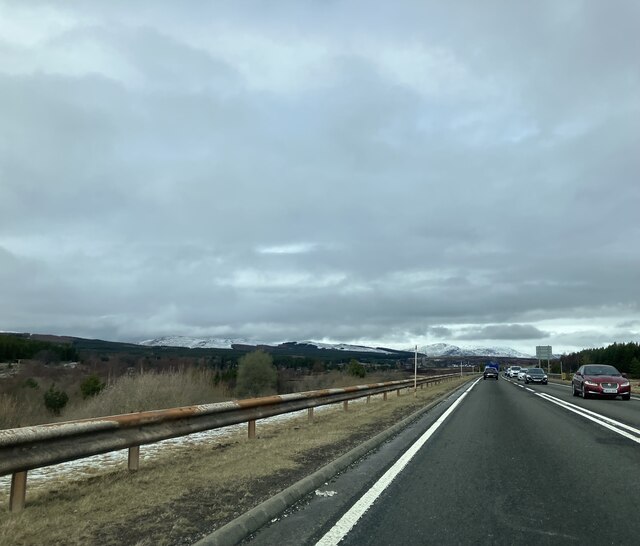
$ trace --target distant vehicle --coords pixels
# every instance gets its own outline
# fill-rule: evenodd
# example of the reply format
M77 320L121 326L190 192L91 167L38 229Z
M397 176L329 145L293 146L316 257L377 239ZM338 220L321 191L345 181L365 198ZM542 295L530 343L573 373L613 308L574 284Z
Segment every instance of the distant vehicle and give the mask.
M497 379L498 381L499 375L498 369L493 366L489 365L485 367L483 375L483 379L486 380L488 377Z
M540 368L531 368L526 371L525 378L525 384L531 383L535 383L548 384L548 377L544 371Z
M518 372L517 376L517 380L519 381L523 381L525 380L525 376L528 370L529 369L521 368Z
M517 378L519 372L522 368L519 366L511 366L509 370L509 377L515 377Z
M609 365L595 364L581 366L575 374L572 380L572 388L574 397L580 395L585 399L592 396L597 397L614 397L621 396L623 400L629 400L631 395L631 389L630 382L614 367Z
M509 377L510 373L511 367L509 367L505 369L504 372L503 371L505 377Z

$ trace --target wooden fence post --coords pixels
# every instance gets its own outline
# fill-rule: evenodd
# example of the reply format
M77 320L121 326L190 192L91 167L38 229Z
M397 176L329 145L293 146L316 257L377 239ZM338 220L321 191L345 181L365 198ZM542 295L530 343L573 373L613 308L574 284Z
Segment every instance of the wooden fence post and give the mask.
M130 446L128 452L128 469L131 471L135 471L139 470L139 464L140 446Z
M251 439L255 439L256 435L256 422L255 420L252 420L248 421L248 438Z
M25 505L27 476L27 471L23 471L12 474L10 494L9 502L10 508L10 512L18 512L22 511Z

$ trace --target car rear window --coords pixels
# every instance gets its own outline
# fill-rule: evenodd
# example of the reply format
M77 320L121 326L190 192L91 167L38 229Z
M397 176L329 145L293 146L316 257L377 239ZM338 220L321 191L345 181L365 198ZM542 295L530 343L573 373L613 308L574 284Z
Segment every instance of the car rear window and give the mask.
M612 375L616 376L620 374L618 370L612 366L604 365L593 365L589 366L585 366L584 375Z

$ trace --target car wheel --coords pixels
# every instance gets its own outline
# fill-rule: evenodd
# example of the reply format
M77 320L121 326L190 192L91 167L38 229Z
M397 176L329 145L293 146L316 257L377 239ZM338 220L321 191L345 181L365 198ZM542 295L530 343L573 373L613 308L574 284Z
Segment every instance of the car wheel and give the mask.
M623 395L622 396L622 400L629 401L631 397L630 392L629 394Z
M500 379L499 378L499 376L496 376L496 380Z
M486 380L486 376L483 376L483 380Z
M586 388L583 383L582 388L582 397L583 399L587 399L588 398L588 394L587 393Z
M578 396L579 394L579 393L576 388L574 384L572 384L573 397L574 396Z

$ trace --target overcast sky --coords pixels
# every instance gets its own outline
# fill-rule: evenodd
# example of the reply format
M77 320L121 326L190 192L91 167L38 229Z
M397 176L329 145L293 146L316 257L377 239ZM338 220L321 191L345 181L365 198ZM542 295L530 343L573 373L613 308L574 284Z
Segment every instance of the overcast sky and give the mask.
M0 0L0 329L135 341L165 335L240 337L259 341L318 340L407 348L415 344L504 345L534 354L536 345L550 345L559 352L640 339L640 8L638 1L360 1L186 2L135 1L30 2Z

